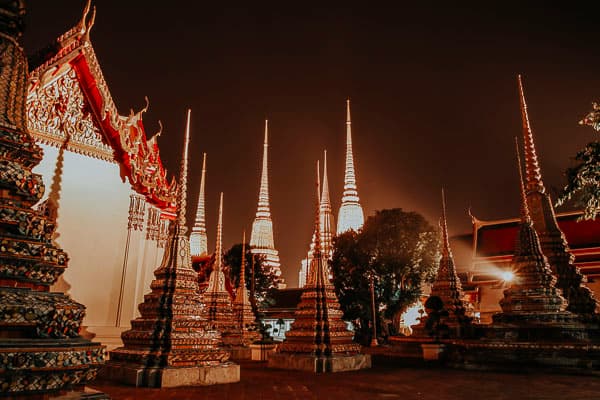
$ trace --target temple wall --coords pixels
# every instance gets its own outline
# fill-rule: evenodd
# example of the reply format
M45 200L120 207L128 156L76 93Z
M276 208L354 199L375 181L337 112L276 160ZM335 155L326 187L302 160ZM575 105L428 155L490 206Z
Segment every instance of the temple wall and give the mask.
M83 324L90 335L112 347L120 342L120 332L129 327L131 319L137 316L137 306L142 300L144 293L148 292L153 270L157 267L157 258L162 249L157 249L157 240L146 240L149 205L143 200L142 225L128 229L130 218L130 195L141 197L134 193L127 182L123 182L120 177L118 164L96 159L65 150L58 213L57 243L68 253L70 259L66 271L52 289L67 292L75 300L85 305L87 309ZM50 194L59 148L41 144L44 150L44 159L33 171L43 175L46 191L44 199ZM119 322L117 319L125 259L126 263ZM129 250L126 257L126 245L129 232Z

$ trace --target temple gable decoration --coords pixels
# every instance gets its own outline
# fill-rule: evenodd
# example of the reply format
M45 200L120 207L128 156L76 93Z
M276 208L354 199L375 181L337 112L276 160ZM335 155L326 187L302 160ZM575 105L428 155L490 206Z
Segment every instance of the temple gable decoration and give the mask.
M119 164L123 181L127 179L135 191L145 196L148 202L162 209L175 210L175 180L168 181L160 156L157 139L163 129L161 125L159 132L151 138L147 138L141 115L148 110L148 99L145 107L137 113L132 111L126 116L119 114L109 90L93 48L89 35L95 19L95 8L90 12L89 1L81 19L77 25L59 37L47 47L30 57L30 72L26 108L28 119L28 127L36 141L58 147L65 145L67 150L88 156Z

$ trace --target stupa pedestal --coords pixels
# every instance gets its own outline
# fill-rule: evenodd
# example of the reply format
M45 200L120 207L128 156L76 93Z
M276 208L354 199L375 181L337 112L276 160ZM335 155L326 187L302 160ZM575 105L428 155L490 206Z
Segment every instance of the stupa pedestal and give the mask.
M40 175L31 172L42 158L42 150L34 142L27 129L25 106L27 90L27 59L18 41L23 31L24 5L22 1L2 2L0 9L0 55L3 61L0 71L0 188L0 348L0 396L23 399L57 396L70 391L75 398L82 396L83 385L94 379L105 358L104 346L81 338L79 333L86 308L63 293L50 292L50 287L67 268L68 256L53 240L55 228L53 203L37 210L32 208L43 196L45 188Z
M104 377L136 386L167 387L190 385L206 385L239 381L239 366L228 361L230 353L219 347L222 334L210 328L208 320L203 317L204 308L199 291L196 272L192 269L189 240L186 235L186 225L185 221L190 112L188 112L184 152L181 168L176 221L172 221L170 233L161 265L155 272L155 279L151 284L151 293L144 295L144 302L139 305L140 317L131 322L131 329L122 333L124 346L110 352L110 359L103 372Z

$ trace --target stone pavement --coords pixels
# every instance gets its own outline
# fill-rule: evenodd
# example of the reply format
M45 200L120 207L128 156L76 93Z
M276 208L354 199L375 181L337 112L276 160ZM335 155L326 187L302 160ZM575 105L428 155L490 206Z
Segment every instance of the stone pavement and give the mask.
M500 399L521 400L541 400L548 399L575 400L600 399L600 377L565 375L542 373L520 374L468 371L438 368L383 366L376 366L369 370L318 375L302 372L266 369L266 363L256 362L242 363L240 383L202 387L192 387L168 389L138 389L104 381L96 381L90 386L109 394L114 400L137 399L150 400L169 399L184 400L188 399L249 400L336 399L351 400L355 399L450 400L496 400Z

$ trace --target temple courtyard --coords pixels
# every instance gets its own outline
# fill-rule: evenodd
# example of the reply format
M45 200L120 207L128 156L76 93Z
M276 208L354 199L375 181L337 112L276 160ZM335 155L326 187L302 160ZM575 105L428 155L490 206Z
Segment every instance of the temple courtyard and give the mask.
M401 366L376 361L372 369L331 374L315 374L303 372L267 369L264 362L243 362L241 366L241 379L239 383L201 387L186 387L167 389L136 388L102 380L94 381L89 387L104 392L116 400L137 399L151 400L168 399L184 400L189 399L247 399L260 400L283 399L401 399L405 400L418 399L423 400L432 399L441 400L466 399L470 400L483 399L489 400L502 399L520 400L529 399L597 399L600 392L600 380L594 376L568 375L538 372L527 374L478 371L467 371L419 365Z

